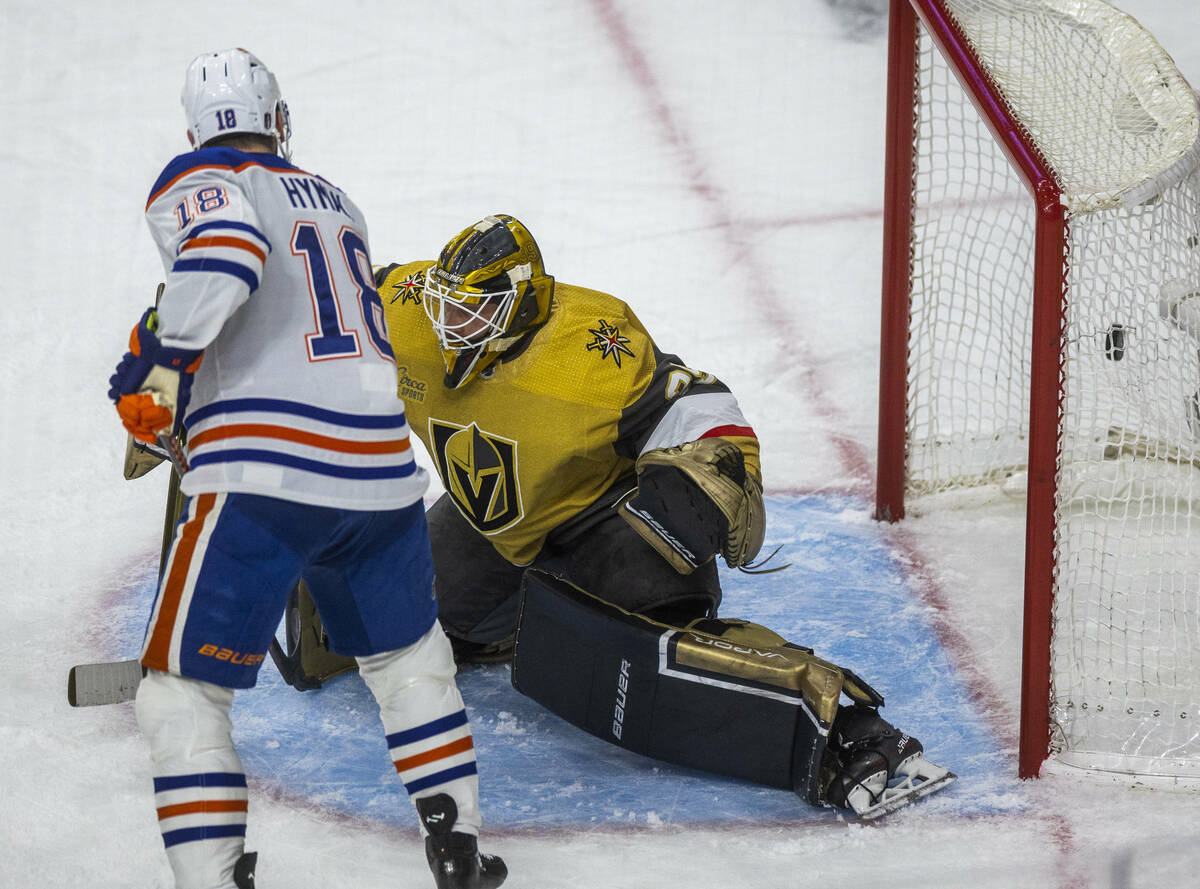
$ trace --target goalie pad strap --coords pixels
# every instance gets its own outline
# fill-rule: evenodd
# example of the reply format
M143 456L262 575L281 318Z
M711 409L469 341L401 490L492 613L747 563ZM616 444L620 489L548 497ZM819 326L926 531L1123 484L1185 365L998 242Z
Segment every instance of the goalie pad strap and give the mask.
M792 790L814 803L820 802L820 766L844 680L839 668L796 646L749 645L704 632L673 627L621 610L552 575L532 569L525 573L512 669L513 687L579 728L618 746L660 760Z

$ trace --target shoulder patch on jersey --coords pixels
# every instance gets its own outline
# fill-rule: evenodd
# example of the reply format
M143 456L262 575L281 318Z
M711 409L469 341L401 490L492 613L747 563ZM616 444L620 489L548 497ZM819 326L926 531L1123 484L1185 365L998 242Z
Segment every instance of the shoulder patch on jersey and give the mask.
M420 270L402 275L393 275L385 283L379 295L390 304L397 303L404 305L411 302L419 306L422 302L422 296L425 280L425 270Z
M599 319L596 328L589 328L588 332L594 338L586 346L587 351L599 351L601 360L611 356L618 368L623 354L635 358L635 353L627 346L632 340L621 335L619 330L615 325L611 325L603 319Z

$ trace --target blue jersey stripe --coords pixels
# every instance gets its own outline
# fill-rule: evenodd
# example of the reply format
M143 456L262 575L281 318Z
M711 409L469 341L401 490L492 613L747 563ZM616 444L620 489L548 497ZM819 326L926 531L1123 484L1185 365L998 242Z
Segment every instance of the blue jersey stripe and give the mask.
M405 784L406 791L411 795L417 792L449 782L456 779L477 774L477 765L475 761L467 763L437 772Z
M246 826L243 822L239 824L210 825L167 831L162 834L165 847L169 847L185 842L233 837L244 837L246 833Z
M201 773L160 777L154 778L154 793L165 791L191 787L247 787L244 773L215 773Z
M196 259L177 259L172 267L171 272L215 272L230 275L238 278L246 283L252 292L258 288L259 282L258 275L252 270L244 265L227 260L211 258L200 258Z
M467 724L468 720L465 708L457 712L422 725L415 728L389 734L386 739L390 749L427 739Z
M404 478L413 474L417 469L414 461L399 465L368 467L356 467L336 465L299 457L290 454L254 449L229 449L194 455L190 461L193 468L211 464L235 462L258 462L279 465L333 477L355 480L375 480Z
M280 399L264 398L238 398L213 402L188 414L185 423L190 427L213 416L225 413L254 412L285 413L328 423L358 429L397 429L408 425L404 413L380 415L363 415L343 413L318 407L308 404Z
M271 243L260 230L246 223L230 221L212 221L193 226L184 243L207 231L216 230L235 230L249 233L266 245L268 252L273 249Z
M147 207L154 202L163 190L180 178L195 169L207 167L223 167L235 172L248 166L258 166L276 172L304 172L279 156L260 153L248 153L229 148L204 148L174 157L162 172L151 188L147 203Z

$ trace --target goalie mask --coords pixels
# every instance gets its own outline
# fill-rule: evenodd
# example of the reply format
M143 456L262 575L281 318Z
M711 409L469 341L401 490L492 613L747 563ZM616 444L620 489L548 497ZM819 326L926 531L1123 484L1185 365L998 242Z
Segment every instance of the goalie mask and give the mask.
M549 314L554 279L544 273L540 250L525 226L509 215L489 216L462 231L444 247L436 264L427 270L422 301L440 345L447 371L445 383L451 389L459 388L495 361L520 335L545 321Z
M246 133L270 137L276 140L278 153L290 161L290 117L275 77L259 59L245 49L237 48L198 55L188 66L181 98L193 147L199 148L217 137Z

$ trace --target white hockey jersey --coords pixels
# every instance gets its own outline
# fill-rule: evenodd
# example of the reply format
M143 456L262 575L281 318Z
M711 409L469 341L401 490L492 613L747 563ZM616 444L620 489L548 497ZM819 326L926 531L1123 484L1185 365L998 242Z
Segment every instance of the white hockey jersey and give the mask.
M163 258L167 281L159 306L159 337L165 346L205 351L185 414L190 466L181 483L186 495L210 492L252 493L323 506L370 510L401 508L419 500L429 479L414 461L403 404L397 396L395 365L380 301L373 285L365 221L360 210L340 189L274 155L210 147L172 159L151 190L146 209L147 221Z

